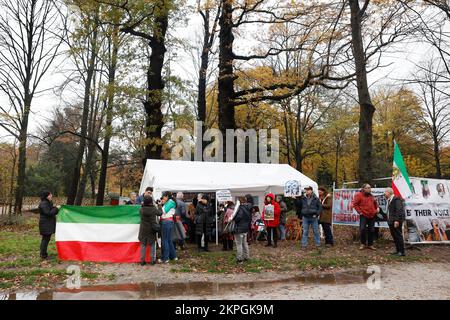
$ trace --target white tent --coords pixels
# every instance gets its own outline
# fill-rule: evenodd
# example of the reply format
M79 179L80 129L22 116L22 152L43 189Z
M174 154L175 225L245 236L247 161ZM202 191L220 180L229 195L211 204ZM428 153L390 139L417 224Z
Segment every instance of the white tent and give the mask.
M276 194L284 194L284 184L290 180L295 180L299 181L303 187L307 185L311 185L317 195L318 187L317 183L293 168L286 164L231 163L225 162L211 162L189 161L167 160L153 160L149 159L147 161L140 188L140 194L143 193L146 187L153 187L155 198L160 196L163 191L206 192L213 192L224 189L230 190L233 197L241 196L248 193L258 197L258 204L261 208L264 199L264 195L269 192Z

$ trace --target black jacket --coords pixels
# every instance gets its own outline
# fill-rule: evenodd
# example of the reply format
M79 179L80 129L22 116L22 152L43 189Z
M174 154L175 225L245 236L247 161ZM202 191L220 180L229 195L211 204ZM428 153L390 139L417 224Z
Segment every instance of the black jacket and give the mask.
M252 205L249 203L245 203L240 205L238 211L235 216L234 219L236 226L235 233L237 234L246 233L250 230L251 218L251 211Z
M196 209L195 218L195 229L196 235L202 235L203 233L204 227L206 227L206 234L210 233L212 229L211 226L214 221L213 212L212 208L210 204L204 205L203 204L199 202L197 205Z
M396 196L394 196L388 207L388 211L387 215L388 215L387 219L388 223L393 223L396 221L400 222L400 223L404 222L405 218L405 213L404 204L402 199Z
M49 200L46 199L41 201L38 208L40 213L39 226L39 230L41 235L50 235L55 233L56 225L56 216L58 213L58 208L54 206Z
M148 206L142 206L140 210L140 215L141 219L138 238L141 242L143 241L152 242L156 241L156 234L153 230L152 225L156 222L156 218L159 214L158 209L153 205Z
M311 202L308 206L308 200L306 196L301 196L297 204L297 200L296 199L297 214L298 216L298 209L300 209L300 213L301 213L299 217L310 217L314 216L318 217L322 211L322 205L319 198L313 194L312 197Z

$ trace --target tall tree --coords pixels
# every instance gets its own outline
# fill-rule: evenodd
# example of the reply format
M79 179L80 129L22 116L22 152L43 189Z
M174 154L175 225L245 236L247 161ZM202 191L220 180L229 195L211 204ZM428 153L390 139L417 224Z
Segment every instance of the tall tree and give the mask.
M67 204L75 204L75 200L79 191L79 183L81 175L81 169L86 146L86 139L88 131L89 112L91 99L91 89L94 76L96 71L95 67L98 59L98 51L100 47L99 43L100 7L96 2L88 3L77 0L73 2L77 6L80 17L79 26L71 35L72 41L68 37L67 44L69 45L77 71L83 82L83 107L79 139L79 143L75 165L72 174L72 184L68 194Z
M39 90L42 79L49 70L59 53L59 49L62 42L60 37L55 37L55 32L59 32L65 21L61 8L58 2L50 0L24 0L16 1L0 0L0 92L6 96L9 102L9 108L0 106L0 126L16 138L18 142L18 163L17 184L15 194L15 214L21 213L22 208L25 177L27 140L29 121L33 99L45 90Z

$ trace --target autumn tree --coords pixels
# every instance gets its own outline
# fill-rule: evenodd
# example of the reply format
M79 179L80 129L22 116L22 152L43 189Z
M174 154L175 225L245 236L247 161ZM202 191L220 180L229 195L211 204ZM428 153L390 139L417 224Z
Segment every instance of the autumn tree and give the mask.
M0 106L0 126L17 139L18 143L18 154L17 185L15 193L15 214L21 213L24 189L26 162L26 154L29 120L34 98L46 90L41 84L44 77L49 71L60 51L61 39L54 34L62 31L66 20L63 14L63 10L58 2L49 0L29 0L13 1L1 0L0 5L0 92L7 98L8 106Z

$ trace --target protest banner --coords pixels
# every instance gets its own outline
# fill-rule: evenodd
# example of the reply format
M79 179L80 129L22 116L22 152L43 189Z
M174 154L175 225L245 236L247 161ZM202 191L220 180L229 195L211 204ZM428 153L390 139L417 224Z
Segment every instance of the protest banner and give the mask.
M359 189L335 189L333 192L333 206L332 210L333 218L333 224L338 225L346 225L359 226L359 215L353 207L352 202L355 194L361 190ZM384 194L385 188L372 188L372 193L380 206L385 213L386 211L387 202ZM386 222L377 222L376 226L383 227L388 227Z
M410 198L406 200L405 206L406 214L406 238L408 242L413 244L422 243L450 243L450 180L411 177L410 179L413 189L413 194Z

